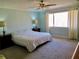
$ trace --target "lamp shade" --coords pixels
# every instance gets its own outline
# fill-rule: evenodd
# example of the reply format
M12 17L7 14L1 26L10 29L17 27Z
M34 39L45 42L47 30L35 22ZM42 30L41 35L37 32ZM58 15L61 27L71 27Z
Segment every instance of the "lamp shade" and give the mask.
M0 27L4 27L5 26L5 22L4 21L0 21Z
M38 20L32 20L33 25L34 24L38 24Z
M35 24L35 20L32 20L32 23Z
M35 24L38 24L38 20L35 20Z

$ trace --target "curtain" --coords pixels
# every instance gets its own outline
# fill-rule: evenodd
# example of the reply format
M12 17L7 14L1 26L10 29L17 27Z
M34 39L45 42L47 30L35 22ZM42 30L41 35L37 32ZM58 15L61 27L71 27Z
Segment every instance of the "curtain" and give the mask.
M49 24L48 13L46 13L46 17L44 18L46 18L45 23L46 28L46 32L49 32Z
M78 16L78 11L79 10L76 9L68 11L68 19L69 31L69 39L77 39L77 34L78 34L77 30L77 26Z

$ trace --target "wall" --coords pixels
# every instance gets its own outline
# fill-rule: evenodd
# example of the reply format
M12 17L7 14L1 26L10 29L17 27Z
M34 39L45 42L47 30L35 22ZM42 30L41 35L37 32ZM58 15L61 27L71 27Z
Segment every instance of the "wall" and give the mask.
M40 28L41 32L45 32L46 30L45 26L46 28L45 23L45 11L40 11L36 10L38 11L31 11L30 14L32 18L33 21L34 19L39 21L38 22L37 26Z
M68 38L68 30L69 32L68 28L62 27L51 27L49 30L50 33L54 36L61 37Z
M0 9L0 19L4 19L6 22L7 31L5 32L9 32L7 33L12 32L25 29L31 29L32 25L32 19L28 11L22 11L9 9Z
M41 32L45 32L46 30L45 22L45 18L46 12L44 11L41 11L37 12L37 14L38 18L37 16L38 20L39 23L38 24L41 30Z

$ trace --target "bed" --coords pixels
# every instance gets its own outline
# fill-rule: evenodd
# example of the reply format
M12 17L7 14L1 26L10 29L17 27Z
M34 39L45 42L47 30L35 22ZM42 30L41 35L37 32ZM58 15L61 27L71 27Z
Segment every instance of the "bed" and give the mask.
M51 41L52 39L51 35L48 33L44 32L40 32L28 31L22 31L24 32L14 33L13 35L13 39L12 39L14 42L15 43L22 46L26 47L29 52L31 52L38 46L48 41Z

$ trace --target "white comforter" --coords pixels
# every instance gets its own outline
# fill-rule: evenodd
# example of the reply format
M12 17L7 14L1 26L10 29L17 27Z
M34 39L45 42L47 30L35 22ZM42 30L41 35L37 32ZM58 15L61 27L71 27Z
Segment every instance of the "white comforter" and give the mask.
M27 48L29 52L33 51L37 46L51 40L52 39L50 34L48 33L43 32L45 33L41 32L37 32L31 31L26 31L24 32L13 34L13 39L12 40L17 44L18 44Z

